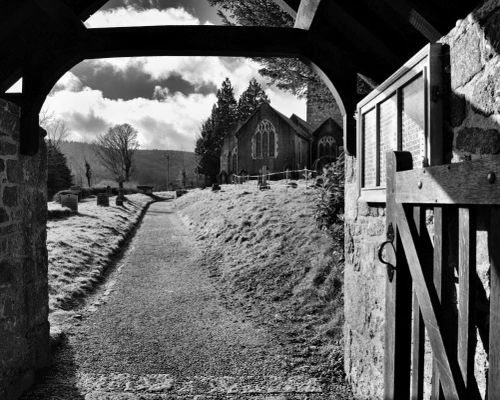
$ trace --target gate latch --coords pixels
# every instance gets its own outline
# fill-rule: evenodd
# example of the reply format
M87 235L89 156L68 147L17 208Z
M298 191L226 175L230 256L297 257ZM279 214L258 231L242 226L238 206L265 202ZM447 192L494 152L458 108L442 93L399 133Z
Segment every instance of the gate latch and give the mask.
M392 282L396 268L396 267L391 264L385 260L384 261L383 254L385 246L390 244L394 251L393 243L395 238L394 229L392 223L390 223L387 229L386 238L388 239L380 245L378 251L378 256L379 260L382 264L386 265L388 278L390 282Z

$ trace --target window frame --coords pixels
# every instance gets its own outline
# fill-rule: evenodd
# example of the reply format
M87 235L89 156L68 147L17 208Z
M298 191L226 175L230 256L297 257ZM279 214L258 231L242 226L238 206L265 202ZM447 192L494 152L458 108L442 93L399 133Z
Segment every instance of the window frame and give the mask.
M278 157L278 136L276 128L274 124L268 119L263 119L258 123L256 128L252 136L252 150L254 150L251 157L255 160L260 160ZM261 126L265 125L267 122L269 129L260 130ZM267 144L267 151L265 154L264 149L265 149L264 142L268 143ZM256 151L259 149L258 142L260 140L260 154ZM273 150L271 153L271 149Z
M443 147L442 143L443 131L443 114L442 95L443 91L442 64L442 44L436 43L427 45L384 82L361 101L357 104L357 176L359 193L358 201L373 203L386 203L386 191L385 182L380 182L380 105L395 95L397 100L396 116L397 120L396 143L396 150L401 150L402 142L402 90L421 76L423 77L424 91L424 148L425 166L443 164ZM364 157L364 116L375 109L376 132L375 143L375 162L376 168L375 177L376 187L363 187Z

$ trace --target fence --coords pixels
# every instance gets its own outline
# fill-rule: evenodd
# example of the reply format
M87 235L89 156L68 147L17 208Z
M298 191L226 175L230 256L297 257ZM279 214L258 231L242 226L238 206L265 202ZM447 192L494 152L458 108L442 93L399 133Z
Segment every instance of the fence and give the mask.
M237 184L241 184L253 180L257 181L257 185L267 185L267 182L274 178L278 178L274 180L280 180L278 177L281 176L282 178L281 180L286 180L286 186L291 181L297 176L301 177L306 180L306 185L308 185L309 181L314 179L321 175L316 170L312 170L305 168L298 170L289 170L278 172L271 172L261 171L261 173L256 175L246 175L248 174L240 175L234 174L230 175L232 183Z

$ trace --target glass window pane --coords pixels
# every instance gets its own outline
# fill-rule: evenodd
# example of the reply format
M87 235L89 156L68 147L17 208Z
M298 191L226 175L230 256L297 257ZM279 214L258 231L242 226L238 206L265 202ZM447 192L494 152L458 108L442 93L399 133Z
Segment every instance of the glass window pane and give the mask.
M376 109L374 109L363 115L363 157L364 161L363 176L363 187L367 188L376 186L376 113Z
M274 157L275 155L275 136L274 131L271 130L269 133L269 155L270 157Z
M423 76L421 76L402 88L402 150L411 152L413 159L413 168L420 168L424 166L425 152L425 98L424 81Z
M269 135L267 130L263 132L262 133L262 140L263 150L262 148L263 157L268 157L269 155Z
M256 158L261 158L262 156L262 137L261 132L257 132L256 136L255 134L256 144Z
M379 184L382 188L386 186L386 151L397 150L397 95L395 94L380 104L379 113L380 144L379 153L379 163L380 179Z

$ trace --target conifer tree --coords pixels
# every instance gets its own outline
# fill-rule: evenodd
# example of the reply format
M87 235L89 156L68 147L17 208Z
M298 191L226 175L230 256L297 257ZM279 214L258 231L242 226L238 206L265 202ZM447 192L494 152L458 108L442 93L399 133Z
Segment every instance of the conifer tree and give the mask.
M226 77L217 93L217 102L214 106L210 117L203 123L200 136L196 144L195 153L200 156L198 170L203 174L209 176L213 183L215 181L220 169L220 162L219 164L221 150L225 137L234 130L237 119L237 103L234 96L234 91L230 80Z
M252 78L247 89L243 92L238 102L238 117L239 121L246 121L261 104L266 103L271 103L267 95L261 86L254 77Z
M72 185L73 177L67 164L67 160L65 156L58 147L52 144L50 140L47 143L47 188L49 199L56 193L62 190L69 189Z

